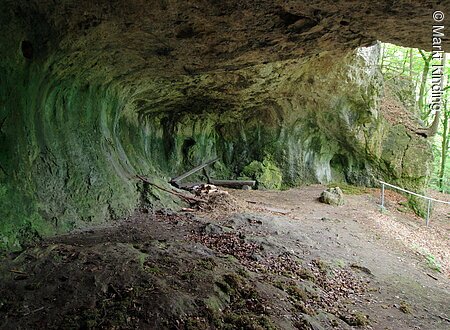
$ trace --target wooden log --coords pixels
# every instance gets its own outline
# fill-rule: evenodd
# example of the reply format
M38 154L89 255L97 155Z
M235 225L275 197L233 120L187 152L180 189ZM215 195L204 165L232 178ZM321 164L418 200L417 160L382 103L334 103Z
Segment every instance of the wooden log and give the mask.
M185 195L175 191L167 189L156 184L150 181L149 179L139 175L136 176L136 177L144 182L153 186L161 190L174 195L184 200L189 203L196 202L196 203L203 202L204 204L205 200L194 197L188 196Z
M210 182L212 184L218 186L233 188L237 188L241 189L244 185L251 187L255 186L256 182L257 181L249 180L217 180L211 179Z
M195 173L204 168L217 161L220 158L216 158L212 160L211 160L192 169L170 180L170 183L174 183L176 184L183 179Z

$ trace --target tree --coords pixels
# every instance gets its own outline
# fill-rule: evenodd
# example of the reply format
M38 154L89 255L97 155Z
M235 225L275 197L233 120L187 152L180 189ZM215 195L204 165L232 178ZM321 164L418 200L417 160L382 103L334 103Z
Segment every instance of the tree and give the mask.
M426 120L429 115L430 112L426 109L425 104L426 106L426 95L427 97L426 89L430 65L432 58L432 53L431 53L427 56L422 50L418 50L423 60L423 67L420 86L418 98L418 103L419 109L421 113L421 118L422 120Z
M449 56L444 55L442 60L434 59L431 53L422 50L406 48L390 44L382 44L382 51L380 61L380 68L386 80L394 79L409 80L415 87L416 102L420 118L424 123L419 124L415 131L416 133L428 138L435 136L431 140L435 157L432 184L441 191L449 191L449 187L445 178L450 171L450 158L448 155L450 144L450 106L449 102L450 94L450 86L447 86L445 80L450 80L450 65L448 65ZM441 112L436 112L433 117L430 104L434 95L431 93L433 84L431 73L432 68L438 64L442 65L443 76L441 89L443 92L441 99Z
M449 127L450 109L448 109L448 103L447 98L444 103L445 104L444 109L443 132L443 137L441 145L441 154L440 169L438 179L438 183L439 189L442 193L444 190L444 184L445 172L448 155L449 144L450 136L449 131Z
M431 125L426 131L425 135L427 136L425 137L430 137L434 136L438 132L440 115L441 114L441 110L437 110L435 113L433 121ZM442 72L444 72L445 74L447 59L447 53L444 53L441 63L442 68ZM445 81L446 75L444 74L441 79L440 84L440 90L443 91L446 84ZM443 102L442 102L444 95L444 93L441 98L441 107ZM430 107L429 113L431 112L431 108Z
M413 58L414 60L413 53L413 49L410 49L409 54L409 74L412 81L413 75L413 62L414 64Z

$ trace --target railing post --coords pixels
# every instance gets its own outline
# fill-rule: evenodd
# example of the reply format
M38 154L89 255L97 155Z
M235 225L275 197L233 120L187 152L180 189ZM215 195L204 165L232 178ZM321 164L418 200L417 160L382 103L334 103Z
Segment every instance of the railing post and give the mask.
M385 190L385 186L387 186L400 191L428 200L426 219L426 226L430 225L429 224L431 212L432 202L442 203L445 204L450 205L450 202L448 201L439 200L434 198L418 194L388 183L386 183L383 181L379 180L378 182L382 184L381 191L381 209L384 209Z
M426 222L426 226L430 225L429 224L430 213L431 207L431 201L429 198L428 203L427 211Z

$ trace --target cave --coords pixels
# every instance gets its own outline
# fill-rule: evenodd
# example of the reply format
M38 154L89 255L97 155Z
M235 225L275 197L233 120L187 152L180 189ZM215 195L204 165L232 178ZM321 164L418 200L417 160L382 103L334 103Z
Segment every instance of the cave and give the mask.
M380 41L432 51L432 25L446 25L448 18L436 24L432 15L434 11L450 12L447 1L379 1L374 3L342 0L332 1L143 0L89 1L23 1L1 0L0 23L0 250L17 253L45 239L126 221L138 211L150 215L163 213L170 216L186 207L176 196L158 188L171 189L169 182L172 178L214 158L219 160L208 168L207 176L219 180L256 180L259 189L287 189L311 185L336 183L376 188L380 179L414 191L424 191L432 169L432 148L426 136L416 133L413 128L386 119L385 99L390 97L401 103L405 101L386 93L387 84L379 72ZM156 322L152 326L134 322L134 316L125 316L120 328L176 328L176 320ZM238 291L241 298L251 294L249 286L235 287L240 280L227 277L216 286L227 293ZM100 321L90 326L83 318L58 323L68 327L101 328ZM112 299L128 296L111 284L102 289ZM205 181L205 172L197 172L190 180ZM442 48L450 52L449 37L442 37ZM223 301L208 302L222 310ZM180 315L180 328L189 328ZM138 176L146 177L152 184L144 183ZM114 324L103 321L106 328L114 328ZM0 311L7 304L0 299ZM29 312L33 319L40 313Z

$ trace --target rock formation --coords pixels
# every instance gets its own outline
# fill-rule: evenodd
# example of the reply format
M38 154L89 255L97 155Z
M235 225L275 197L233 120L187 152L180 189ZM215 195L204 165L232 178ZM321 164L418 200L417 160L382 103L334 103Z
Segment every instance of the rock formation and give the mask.
M162 181L212 156L221 157L210 173L217 178L237 178L252 161L271 163L280 170L284 187L313 182L343 181L371 185L380 177L414 189L421 188L426 183L432 153L427 142L404 126L387 121L380 106L383 95L383 82L377 69L377 46L354 50L358 47L375 45L377 39L430 50L433 9L439 9L435 1L380 1L376 3L349 1L176 1L166 0L66 1L38 0L22 1L0 0L0 247L13 248L31 237L63 232L127 215L140 201L139 185L133 176L140 174ZM154 191L151 198L167 203L161 193Z
M338 187L334 187L336 188L327 188L329 189L323 191L320 196L319 199L320 202L328 204L335 206L340 206L344 205L345 201L344 200L344 196L342 190Z

